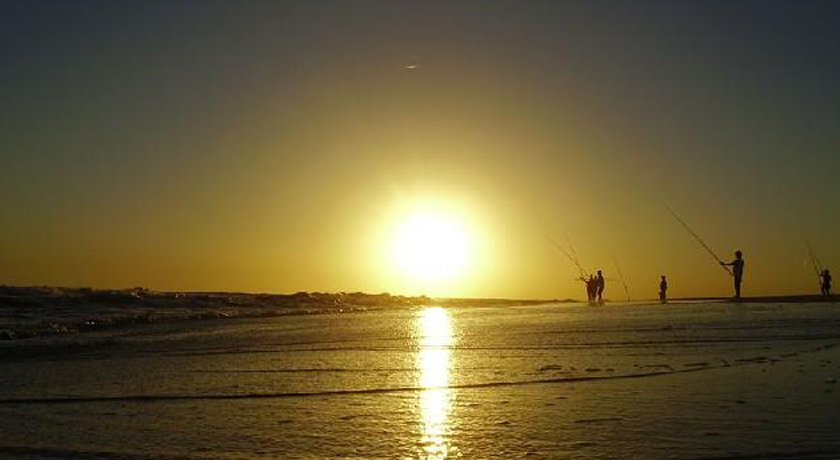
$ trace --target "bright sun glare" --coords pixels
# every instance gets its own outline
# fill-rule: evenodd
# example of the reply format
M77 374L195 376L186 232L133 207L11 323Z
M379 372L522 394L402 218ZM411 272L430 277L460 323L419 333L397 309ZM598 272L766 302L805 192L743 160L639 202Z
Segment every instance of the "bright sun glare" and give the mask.
M411 214L398 225L394 247L394 257L403 274L417 281L444 281L463 276L469 262L471 245L465 225L454 216L443 212L419 211Z

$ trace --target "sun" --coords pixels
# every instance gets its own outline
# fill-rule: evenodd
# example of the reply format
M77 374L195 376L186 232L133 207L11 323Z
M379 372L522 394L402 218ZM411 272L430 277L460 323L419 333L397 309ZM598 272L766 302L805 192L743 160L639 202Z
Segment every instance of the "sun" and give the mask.
M464 222L455 215L441 211L427 210L417 210L409 214L397 225L393 248L393 254L396 265L404 276L419 282L429 282L453 280L464 275L468 267L470 260L472 242Z

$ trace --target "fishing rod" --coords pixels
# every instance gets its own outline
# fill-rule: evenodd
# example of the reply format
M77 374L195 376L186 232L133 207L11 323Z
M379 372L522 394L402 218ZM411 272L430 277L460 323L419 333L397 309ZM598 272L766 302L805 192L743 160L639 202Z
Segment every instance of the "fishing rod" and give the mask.
M688 226L686 222L681 219L671 208L666 205L663 205L666 209L695 239L721 266L730 276L734 276L734 275L728 266L724 265L724 263L700 237Z
M568 236L565 236L571 253L574 257L578 266L582 266L579 261L579 257L577 252L574 247L574 246ZM608 277L603 278L607 281L618 281L617 279ZM621 281L623 282L623 275ZM629 292L628 294L628 301L629 299ZM617 265L616 263L616 267L618 267ZM620 268L618 271L620 272Z
M630 299L629 289L624 277L624 276L620 268L616 258L614 254L610 253L618 273L621 281L623 285L625 292L627 296L627 300L629 303Z
M579 256L572 243L571 242L570 238L566 234L566 239L570 252L574 257L576 261L576 264L580 266L581 265L579 261Z
M566 250L552 238L546 233L545 236L557 249L577 267L580 273L581 280L584 280L586 276L585 270L582 267L576 258L574 257Z
M580 259L578 254L571 242L570 238L566 234L566 239L570 252L573 256L575 260L575 263L581 271L582 274L586 274L586 270L582 269L582 264L580 263Z
M822 274L823 270L822 265L820 261L816 256L809 241L806 238L805 241L808 253L811 260L812 265L816 275L820 283L822 283Z

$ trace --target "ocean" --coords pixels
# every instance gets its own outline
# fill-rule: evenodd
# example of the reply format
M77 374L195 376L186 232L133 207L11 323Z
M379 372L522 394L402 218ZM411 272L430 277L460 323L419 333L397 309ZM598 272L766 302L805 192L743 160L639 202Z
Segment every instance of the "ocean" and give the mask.
M558 304L515 306L404 307L353 312L256 318L209 319L161 323L0 342L0 457L30 459L523 459L840 459L840 307L835 304L777 304L677 303L591 306Z

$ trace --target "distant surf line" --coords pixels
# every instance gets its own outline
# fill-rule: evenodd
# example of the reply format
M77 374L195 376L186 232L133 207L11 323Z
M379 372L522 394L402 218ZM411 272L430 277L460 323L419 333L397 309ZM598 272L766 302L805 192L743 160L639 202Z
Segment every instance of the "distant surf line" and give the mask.
M166 353L166 356L193 356L264 353L338 352L362 352L366 351L377 352L404 352L415 353L421 350L480 351L526 351L575 350L593 348L646 348L671 345L678 346L689 346L703 344L728 343L755 343L785 341L812 341L835 340L840 339L840 334L823 334L821 335L786 335L751 337L703 338L690 338L678 340L660 340L615 341L582 343L569 343L541 346L466 346L432 347L407 347L403 348L373 347L321 348L300 348L269 350L264 349L200 352L196 353L186 352L176 352Z
M35 456L39 458L90 459L90 458L124 460L204 460L211 458L204 455L167 455L156 452L151 454L105 451L73 450L69 449L20 446L0 446L0 454L9 454L17 456ZM686 460L765 460L769 459L784 460L792 459L797 460L833 460L840 457L840 450L820 449L809 449L781 452L763 452L755 454L748 454L730 453L723 456L705 457L692 457ZM600 420L580 420L575 423L582 423L612 421L620 421L616 419L602 419Z
M434 390L451 390L522 386L548 384L570 384L575 383L650 378L728 368L747 366L766 363L765 360L752 359L743 361L665 371L655 371L622 375L566 377L520 381L489 382L429 387L403 387L348 390L334 390L310 392L276 393L217 394L195 395L174 394L170 395L140 395L40 398L0 399L0 405L43 405L122 402L154 403L176 401L282 399L355 395L389 394L419 392ZM837 344L831 344L804 351L812 353L832 348Z
M145 358L152 354L168 357L214 356L223 355L304 353L319 352L374 352L415 353L421 350L435 349L455 351L541 351L564 350L582 350L594 348L616 349L625 348L633 348L642 349L665 346L673 347L696 346L712 346L734 343L794 342L840 340L840 334L825 333L818 335L782 335L747 337L692 338L663 340L606 341L583 343L563 343L539 346L460 346L438 347L346 347L340 348L324 347L302 348L250 349L244 348L226 349L222 347L207 349L166 351L154 350L146 351L134 350L121 358ZM55 360L54 356L48 355L54 348L50 347L37 353L20 356L20 350L11 349L5 350L0 349L0 361L9 362L40 358L47 356ZM111 360L112 355L85 354L72 357L73 359L96 360ZM616 330L608 332L630 332L683 331L688 328L663 329ZM580 330L578 331L542 331L537 334L586 333L602 332L598 330ZM775 329L782 328L777 326L751 326L745 330ZM740 330L744 328L713 327L707 330Z
M49 448L18 446L0 446L0 454L10 454L16 457L29 458L34 456L38 458L84 459L92 459L139 460L205 460L209 457L203 456L167 455L158 453L150 454L145 454L109 451L97 451L75 450L59 448Z

